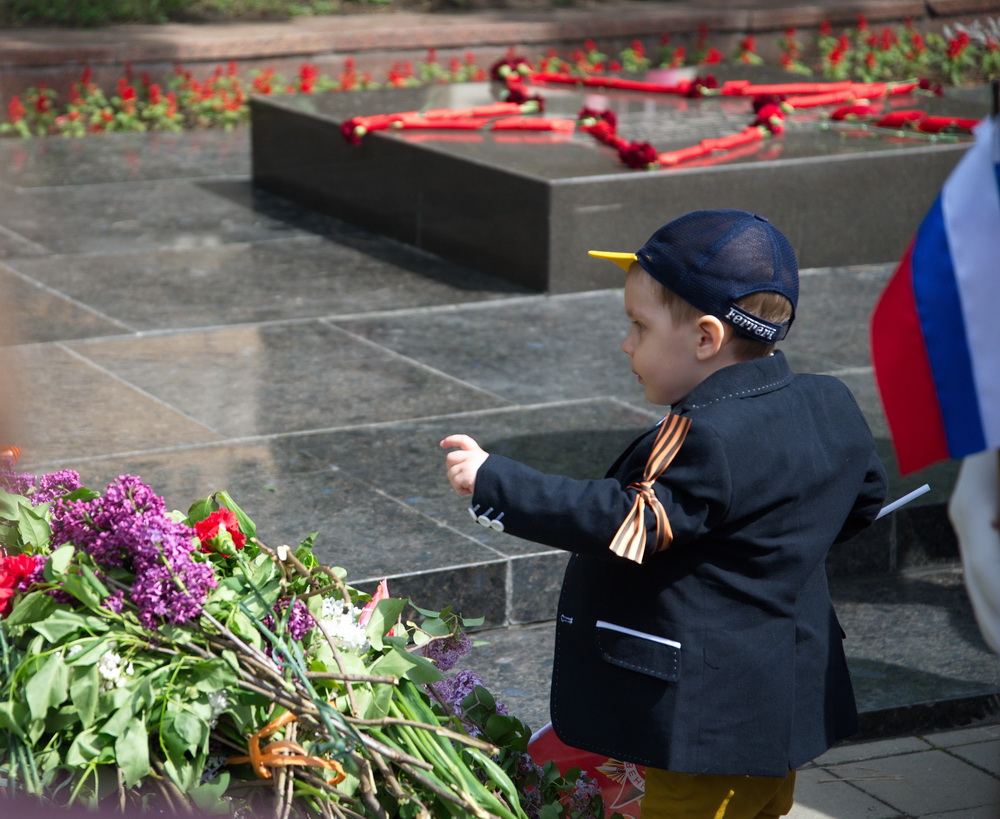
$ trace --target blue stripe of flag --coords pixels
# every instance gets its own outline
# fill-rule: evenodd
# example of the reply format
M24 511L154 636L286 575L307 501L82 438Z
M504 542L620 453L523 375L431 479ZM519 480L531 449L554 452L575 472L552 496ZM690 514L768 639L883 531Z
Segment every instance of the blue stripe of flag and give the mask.
M951 457L960 458L986 449L984 432L961 305L942 208L942 196L939 195L918 229L912 257L913 287L920 322L923 332Z

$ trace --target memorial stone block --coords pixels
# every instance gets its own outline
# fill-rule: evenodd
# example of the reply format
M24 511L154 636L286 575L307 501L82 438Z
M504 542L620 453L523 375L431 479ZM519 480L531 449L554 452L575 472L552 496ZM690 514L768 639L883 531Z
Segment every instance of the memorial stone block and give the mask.
M634 250L661 224L694 208L736 207L767 215L791 240L805 268L898 260L943 182L968 145L968 138L938 140L827 122L829 108L797 111L789 115L785 133L732 151L651 172L626 168L613 150L582 132L387 130L367 134L358 146L342 138L340 124L351 117L433 108L462 108L496 100L498 89L487 82L331 94L253 98L252 105L253 178L259 187L445 258L534 289L558 293L621 286L617 268L587 260L589 248ZM621 135L669 151L742 130L754 118L750 99L743 97L690 98L654 93L538 86L546 105L545 116L574 118L582 107L616 111ZM885 102L891 108L920 108L932 113L981 118L990 110L985 88L939 98L901 94ZM719 80L745 78L757 82L790 82L801 78L771 69L723 68L717 72ZM694 74L694 68L649 77L667 83Z

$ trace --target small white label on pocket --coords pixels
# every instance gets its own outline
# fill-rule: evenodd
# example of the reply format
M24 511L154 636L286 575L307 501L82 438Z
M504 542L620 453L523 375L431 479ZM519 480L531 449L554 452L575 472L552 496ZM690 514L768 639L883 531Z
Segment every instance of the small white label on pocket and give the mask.
M608 622L600 620L595 623L598 628L604 628L648 640L663 644L677 649L681 649L681 643L655 635L638 631L633 629Z

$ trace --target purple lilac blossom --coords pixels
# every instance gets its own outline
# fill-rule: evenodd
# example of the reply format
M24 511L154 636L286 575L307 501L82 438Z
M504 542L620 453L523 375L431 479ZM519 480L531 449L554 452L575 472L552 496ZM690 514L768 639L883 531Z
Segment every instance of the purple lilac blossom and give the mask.
M570 803L571 808L581 812L581 819L590 819L595 816L591 808L591 803L594 797L601 795L601 790L597 782L585 773L581 773L580 777L576 781Z
M521 806L530 819L537 819L542 805L542 793L538 783L542 781L544 774L542 767L537 764L528 752L519 752L518 757L518 767L512 778L517 786L520 797ZM537 784L521 784L526 782Z
M481 733L478 727L466 720L462 707L462 703L469 694L478 686L485 687L483 680L474 671L464 669L459 671L452 677L434 683L429 686L440 701L465 723L470 735L476 736ZM509 710L506 704L495 698L495 710L498 715L509 715Z
M16 473L10 461L0 460L0 487L11 493L24 496L34 506L54 500L58 496L71 492L81 487L79 475L75 470L63 470L37 477L29 472Z
M442 671L447 671L454 667L459 659L470 651L472 647L472 640L462 631L458 634L431 640L422 647L423 656L435 662L438 669Z
M307 605L301 600L296 598L287 617L284 633L296 641L301 641L315 625L315 621L308 609ZM281 599L274 606L275 615L267 615L262 622L269 630L274 631L276 625L284 615L285 610L289 607L289 600Z
M117 613L121 613L123 607L124 591L119 589L114 592L102 601L102 606L110 611Z
M102 567L123 567L134 571L135 576L130 597L139 610L139 620L145 628L152 629L162 622L182 623L199 615L209 591L217 586L212 565L191 559L195 551L194 532L190 527L172 520L167 514L163 500L137 477L124 474L112 481L103 497L87 501L65 501L57 498L52 508L52 547L72 543L90 555Z

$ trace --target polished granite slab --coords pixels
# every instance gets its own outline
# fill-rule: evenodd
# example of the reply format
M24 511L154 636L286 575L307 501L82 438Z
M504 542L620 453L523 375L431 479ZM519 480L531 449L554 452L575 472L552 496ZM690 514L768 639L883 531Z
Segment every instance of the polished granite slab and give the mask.
M133 331L168 330L354 314L452 304L458 291L470 302L495 299L524 292L522 288L474 272L391 241L379 240L360 230L341 224L325 236L302 236L258 242L242 242L211 247L84 255L67 264L63 255L9 262L21 274L109 317ZM164 312L163 303L170 303L172 310Z
M191 248L205 249L237 242L262 241L325 233L329 219L268 193L254 189L247 179L229 179L136 181L132 183L77 185L15 189L0 196L0 220L9 230L54 253L81 254Z
M72 342L73 353L161 402L174 407L218 434L231 438L370 424L427 415L506 406L510 401L419 366L391 352L359 341L341 330L318 321L268 324L150 336Z
M100 458L112 453L140 453L150 450L222 440L219 433L193 419L182 409L175 409L105 371L58 344L21 345L10 352L15 368L15 390L10 389L10 379L5 379L5 402L15 393L19 430L18 443L24 452L26 464L51 464L56 469L83 459Z
M526 298L468 306L431 313L418 311L337 321L337 325L370 342L406 355L466 383L522 404L600 396L642 395L620 346L628 328L621 289L549 299Z
M17 310L8 309L4 317L8 325L9 336L21 343L53 341L115 335L131 330L128 326L112 320L98 309L87 306L64 291L58 291L44 285L35 278L20 276L0 260L0 304L17 305ZM61 269L66 269L65 263L58 259L55 264Z
M883 262L900 257L919 221L967 145L861 132L857 127L828 127L810 110L790 114L786 133L743 149L674 168L643 172L626 169L613 152L584 133L380 131L367 135L359 146L348 144L340 135L340 123L354 116L482 104L495 99L496 89L483 82L323 96L297 95L252 100L253 178L257 186L450 259L538 290L558 293L616 286L615 272L607 266L579 264L587 249L634 249L665 221L697 208L737 207L766 215L789 236L805 268ZM753 118L749 99L735 97L690 99L665 95L562 87L541 88L548 116L574 118L582 106L616 111L620 131L630 139L649 141L663 152L743 129ZM978 118L989 111L988 93L983 89L942 99L902 95L891 98L887 106ZM798 78L773 69L727 67L715 71L720 81L745 77L758 82L794 81ZM694 68L652 78L667 82L693 74Z
M246 176L249 171L247 129L235 129L230 131L210 130L182 133L159 132L147 133L115 133L102 135L99 139L46 138L34 140L29 144L17 139L0 139L0 187L33 188L222 176Z

